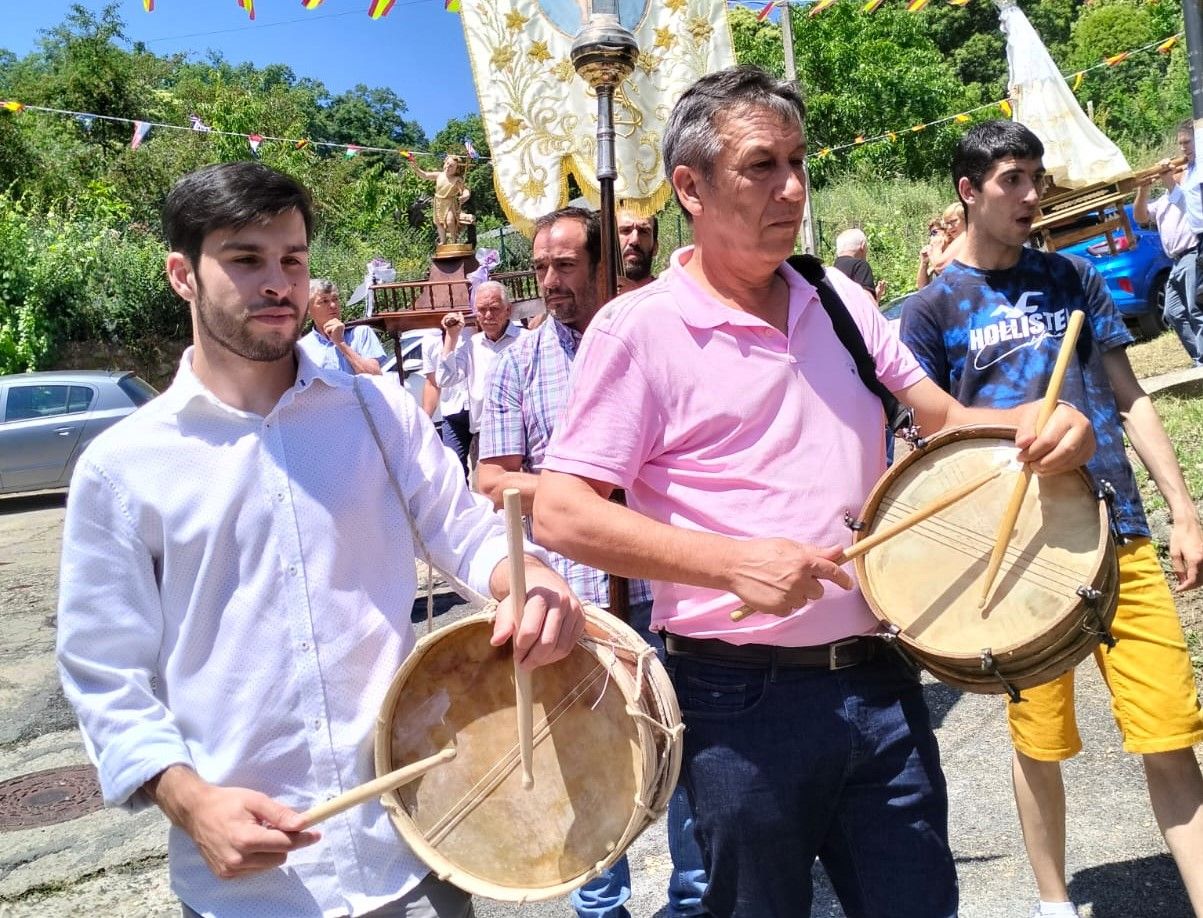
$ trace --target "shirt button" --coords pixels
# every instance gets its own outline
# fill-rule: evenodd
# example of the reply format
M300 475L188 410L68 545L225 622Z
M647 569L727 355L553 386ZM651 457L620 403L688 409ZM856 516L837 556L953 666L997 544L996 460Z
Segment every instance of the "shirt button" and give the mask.
M314 719L313 724L314 729L320 729L321 725L321 719Z
M289 565L288 571L291 576L297 576L297 569L296 565Z
M299 646L302 651L308 651L309 647L309 642L301 642Z
M285 500L285 496L284 492L280 491L282 492L277 492L277 499L282 502Z

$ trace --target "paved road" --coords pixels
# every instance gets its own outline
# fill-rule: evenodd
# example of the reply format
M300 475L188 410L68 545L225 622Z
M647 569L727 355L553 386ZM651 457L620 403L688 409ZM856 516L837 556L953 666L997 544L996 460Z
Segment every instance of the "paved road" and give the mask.
M1148 808L1139 761L1121 753L1101 682L1090 666L1083 667L1078 712L1088 750L1066 767L1072 825L1069 863L1074 897L1092 918L1188 918L1191 910ZM62 497L0 498L0 782L42 769L86 762L75 725L58 688L52 657ZM0 831L0 916L126 915L153 918L179 915L166 882L164 820L155 810L133 815L104 810L49 828ZM1001 702L997 697L962 695L935 682L926 688L938 729L951 795L951 833L962 886L962 915L966 918L1024 918L1035 898L1015 821L1009 783L1009 750ZM645 833L629 852L636 884L631 912L637 918L663 915L663 894L669 866L662 822ZM519 907L487 902L477 904L479 917L571 915L563 899ZM815 916L843 915L819 874ZM465 611L452 606L441 618L445 622Z

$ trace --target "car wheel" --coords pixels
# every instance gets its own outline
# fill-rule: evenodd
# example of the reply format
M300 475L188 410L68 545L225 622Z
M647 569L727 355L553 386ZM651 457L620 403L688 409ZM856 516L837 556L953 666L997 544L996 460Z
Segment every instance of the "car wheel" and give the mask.
M1141 340L1148 340L1160 336L1168 327L1164 319L1165 295L1165 284L1168 277L1168 271L1159 275L1153 282L1148 300L1149 308L1137 318L1137 329Z

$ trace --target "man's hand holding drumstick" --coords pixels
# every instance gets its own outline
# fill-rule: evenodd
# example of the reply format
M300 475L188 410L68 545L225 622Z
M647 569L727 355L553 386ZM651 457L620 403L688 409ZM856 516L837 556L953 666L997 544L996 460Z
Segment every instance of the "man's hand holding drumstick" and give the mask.
M580 602L560 575L533 556L525 555L526 600L521 609L521 625L515 630L516 610L510 592L510 580L507 561L503 559L494 569L489 585L494 596L503 599L498 608L491 644L498 647L514 637L516 658L525 669L533 669L566 657L584 632L585 620Z

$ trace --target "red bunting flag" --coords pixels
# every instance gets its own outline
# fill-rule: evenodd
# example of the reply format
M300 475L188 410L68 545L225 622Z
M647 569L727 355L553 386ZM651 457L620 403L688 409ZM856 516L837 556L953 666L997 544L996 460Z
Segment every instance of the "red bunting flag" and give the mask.
M239 7L246 11L250 20L255 20L254 0L237 0Z
M394 6L395 0L371 0L368 11L369 17L374 20L379 19L387 15Z
M808 13L808 17L813 17L817 15L834 4L837 0L818 0L820 1L814 4Z
M315 9L320 6L323 0L301 0L301 3L304 9L309 10Z
M775 0L770 0L761 10L757 15L757 21L764 21L769 15L775 7L776 3Z
M130 146L131 150L137 150L141 145L150 131L151 125L147 122L136 120L134 124L133 134L131 139Z
M258 156L260 146L264 139L262 135L255 133L247 136L248 142L252 152L256 156Z
M1172 48L1176 45L1179 39L1179 35L1173 35L1157 46L1157 52L1162 53L1169 53Z

